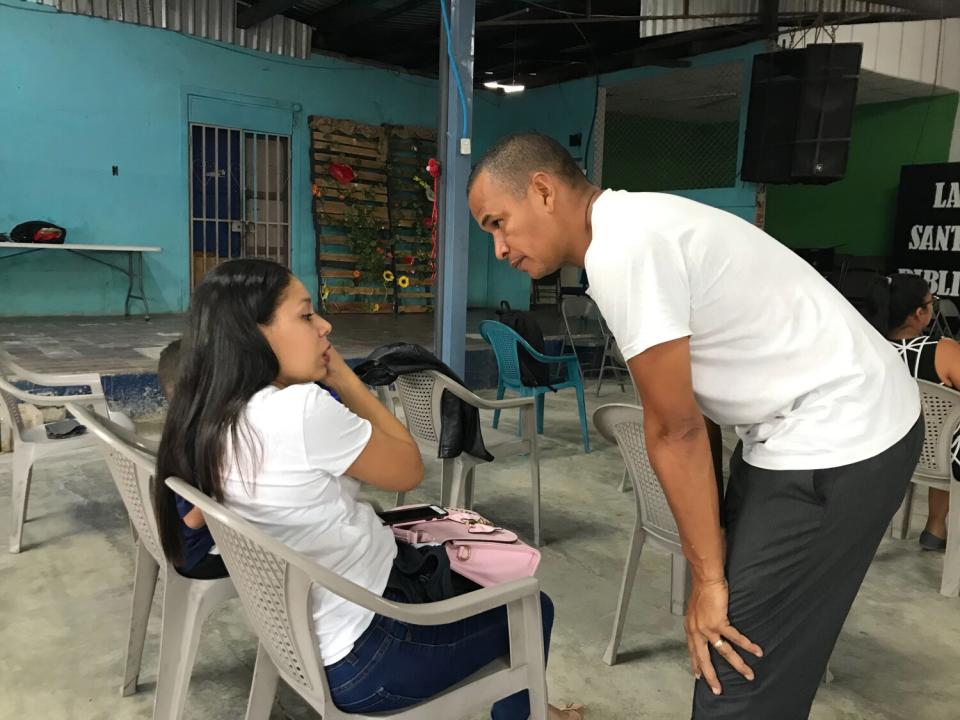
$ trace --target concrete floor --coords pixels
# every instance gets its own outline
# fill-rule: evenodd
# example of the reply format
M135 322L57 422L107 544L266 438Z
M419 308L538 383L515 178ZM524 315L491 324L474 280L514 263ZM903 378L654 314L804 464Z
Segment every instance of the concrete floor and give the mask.
M124 510L101 459L93 449L36 467L23 552L17 556L0 553L0 719L85 720L150 718L156 667L160 606L154 605L139 694L123 699L119 693L132 572L133 553ZM539 578L556 603L557 616L548 674L552 699L588 704L590 720L662 720L689 717L691 685L680 619L669 614L669 559L652 548L644 553L623 642L621 663L611 669L599 659L607 643L634 512L633 498L615 490L623 469L617 451L593 432L594 452L586 456L580 448L573 395L569 390L547 400L547 435L542 444L543 520L546 543ZM839 641L831 664L837 680L820 690L811 718L818 720L940 720L957 717L960 692L954 673L960 662L960 604L937 594L942 556L921 553L915 542L885 539ZM243 716L256 643L235 602L213 616L204 630L184 718L202 720L235 720ZM528 536L531 530L528 475L522 457L477 469L477 509ZM281 689L272 719L283 720L317 717L291 691ZM10 490L10 455L0 456L0 495L6 503ZM413 499L437 499L439 484L433 470ZM601 402L630 401L608 385ZM0 512L0 537L9 532L9 512ZM923 521L914 518L915 535ZM389 496L370 493L387 503ZM591 410L600 403L591 396Z

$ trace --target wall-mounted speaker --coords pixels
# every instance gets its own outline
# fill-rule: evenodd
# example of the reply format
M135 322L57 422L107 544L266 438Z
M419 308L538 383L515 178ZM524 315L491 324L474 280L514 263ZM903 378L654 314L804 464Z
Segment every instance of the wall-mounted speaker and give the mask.
M846 169L863 45L857 43L812 44L803 49L760 54L754 57L741 175L742 180L769 183L801 183L824 184L841 179Z

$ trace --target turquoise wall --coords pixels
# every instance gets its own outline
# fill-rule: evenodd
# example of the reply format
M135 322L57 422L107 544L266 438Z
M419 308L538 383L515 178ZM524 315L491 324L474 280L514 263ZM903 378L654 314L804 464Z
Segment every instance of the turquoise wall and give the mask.
M436 83L432 80L366 67L320 56L304 61L278 57L164 31L60 13L18 0L0 1L0 231L26 219L44 218L68 227L71 242L158 245L164 252L146 257L146 288L153 312L182 311L189 301L187 162L187 124L196 121L293 135L293 270L315 289L314 228L310 212L307 117L313 114L349 118L364 122L436 126ZM65 253L53 252L0 261L0 315L120 314L127 281L122 274ZM565 143L576 132L587 138L594 108L596 79L589 78L508 96L479 92L475 96L473 145L476 158L497 138L512 131L539 130ZM528 306L530 279L494 258L491 240L470 220L468 303L472 306L495 306L503 298L516 307ZM681 193L753 217L753 187L738 187ZM752 57L756 45L694 58L694 66ZM602 76L603 85L671 71L660 68L642 68ZM119 177L111 176L112 165L119 166Z
M276 132L293 133L293 270L315 288L314 228L310 212L307 117L314 114L349 118L368 123L396 123L436 126L436 82L320 57L305 61L277 57L165 31L60 13L16 0L0 1L0 231L26 219L43 218L68 227L70 242L158 245L164 252L146 257L146 290L153 312L182 311L189 301L187 154L187 119ZM0 315L78 314L120 314L127 281L122 274L60 251L0 261ZM112 165L119 165L119 177L111 176Z

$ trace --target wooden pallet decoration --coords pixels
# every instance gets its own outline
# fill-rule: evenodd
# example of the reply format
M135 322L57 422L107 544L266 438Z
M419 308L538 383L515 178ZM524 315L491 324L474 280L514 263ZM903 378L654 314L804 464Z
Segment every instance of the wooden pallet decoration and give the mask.
M375 126L348 120L311 116L310 122L314 222L317 234L316 257L322 309L329 313L432 312L434 299L432 281L434 271L430 253L432 248L430 228L424 225L424 218L431 218L432 203L415 177L433 183L426 171L427 160L436 156L436 133L433 129L402 126ZM331 169L333 164L350 167L353 177L349 183L340 182ZM384 255L382 270L371 254L372 241ZM365 248L366 256L357 254L357 248Z
M377 273L361 271L362 259L355 253L350 235L352 229L365 225L374 236L389 237L388 196L386 182L386 136L382 127L342 119L314 116L310 120L313 214L317 237L316 246L318 285L321 289L320 306L327 312L380 312L393 310L393 290L377 283L372 277ZM348 183L335 176L331 169L335 165L350 167L353 177Z

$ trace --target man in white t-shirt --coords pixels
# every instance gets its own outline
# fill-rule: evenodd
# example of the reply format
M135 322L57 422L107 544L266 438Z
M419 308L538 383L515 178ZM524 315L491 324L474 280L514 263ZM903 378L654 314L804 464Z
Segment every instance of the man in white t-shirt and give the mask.
M470 181L470 208L479 225L493 236L497 257L538 279L566 264L586 268L590 293L615 335L642 399L647 450L676 518L693 579L685 627L695 683L693 717L786 720L806 717L838 634L887 525L903 497L922 444L923 429L917 387L888 343L811 266L755 226L729 213L678 196L602 190L590 184L562 146L546 136L527 132L500 140L475 168ZM731 462L731 479L723 500L727 531L723 533L714 459L719 449L719 425L734 426L741 442Z

